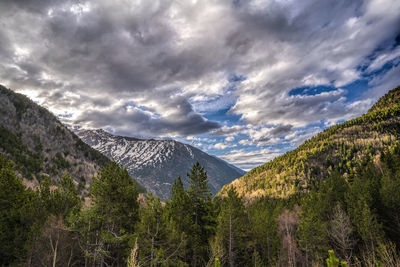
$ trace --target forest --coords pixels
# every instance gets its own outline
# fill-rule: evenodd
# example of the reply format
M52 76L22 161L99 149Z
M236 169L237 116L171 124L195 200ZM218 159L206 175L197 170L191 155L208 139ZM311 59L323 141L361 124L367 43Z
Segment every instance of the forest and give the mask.
M164 203L149 193L139 194L135 184L125 169L111 162L94 178L89 191L89 200L79 196L75 185L70 175L65 173L57 188L44 178L37 189L27 188L16 174L14 163L1 154L0 164L0 266L7 266L399 266L400 225L400 145L395 145L380 154L379 158L368 156L358 165L355 171L345 177L337 172L314 184L309 193L298 193L286 198L258 198L250 201L242 199L232 186L224 196L212 196L207 183L207 174L200 164L195 164L188 174L189 188L184 188L181 178L177 177L172 189L172 197Z
M307 140L295 149L288 152L266 163L251 170L234 185L238 194L247 198L252 198L256 196L272 196L278 198L284 198L300 192L308 191L317 183L329 176L335 171L346 176L351 175L366 157L378 157L381 152L397 144L400 136L400 86L391 90L369 109L367 113L361 116L333 126ZM227 185L222 190L223 194L231 185Z

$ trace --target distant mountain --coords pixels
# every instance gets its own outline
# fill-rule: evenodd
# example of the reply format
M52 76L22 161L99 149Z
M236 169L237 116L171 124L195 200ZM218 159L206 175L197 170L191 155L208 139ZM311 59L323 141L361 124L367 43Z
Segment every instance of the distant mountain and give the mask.
M53 114L44 108L38 105L25 96L14 92L0 85L0 152L15 162L17 171L27 185L33 187L38 185L40 180L47 176L55 186L65 172L69 172L74 180L80 193L86 195L93 176L104 166L111 161L99 152L93 149L85 143L77 136L61 123Z
M355 170L365 159L370 158L379 166L379 157L381 152L389 149L400 142L400 87L397 87L381 98L366 114L344 123L333 126L307 141L296 149L285 154L263 165L253 169L244 176L227 185L220 191L223 195L229 187L233 186L240 195L249 198L264 196L284 198L298 192L307 192L317 183L336 171L351 179Z
M131 175L148 190L164 200L170 196L172 184L179 175L187 186L187 173L197 161L204 167L207 172L211 191L214 193L218 192L222 186L243 175L244 171L218 158L209 155L194 147L172 140L155 140L151 139L147 140L127 137L115 136L102 130L81 130L76 132L79 137L85 142L111 159L125 167Z

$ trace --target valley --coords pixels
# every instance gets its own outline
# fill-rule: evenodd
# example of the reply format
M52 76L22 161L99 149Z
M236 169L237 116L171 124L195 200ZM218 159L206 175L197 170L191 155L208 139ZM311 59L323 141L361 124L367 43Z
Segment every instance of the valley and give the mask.
M400 87L392 89L362 116L334 126L317 135L295 149L245 174L238 169L193 147L171 140L148 140L116 136L101 130L78 130L76 135L60 123L52 114L23 96L1 86L2 117L0 167L0 227L4 230L1 236L1 264L38 264L42 262L62 264L72 259L79 265L87 264L119 266L140 264L144 266L166 265L171 266L209 266L204 263L240 266L306 266L316 264L341 262L342 266L361 266L379 264L383 266L396 266L400 258L397 250L400 240L399 230L400 180ZM57 248L51 247L53 241L59 244Z

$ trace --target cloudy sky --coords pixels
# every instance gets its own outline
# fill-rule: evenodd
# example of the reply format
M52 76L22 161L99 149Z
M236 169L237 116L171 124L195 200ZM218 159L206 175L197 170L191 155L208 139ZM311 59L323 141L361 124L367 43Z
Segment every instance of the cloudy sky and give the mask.
M171 138L191 144L211 154L216 155L246 170L266 162L276 156L297 146L307 139L329 126L362 114L381 96L400 83L400 0L325 0L175 0L112 0L34 0L0 0L0 83L18 92L24 93L56 114L66 123L87 128L103 128L115 134L146 138Z

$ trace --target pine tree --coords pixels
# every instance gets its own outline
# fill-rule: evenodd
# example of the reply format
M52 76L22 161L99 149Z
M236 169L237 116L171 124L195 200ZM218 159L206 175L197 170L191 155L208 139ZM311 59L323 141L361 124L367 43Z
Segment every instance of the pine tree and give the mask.
M32 190L26 188L21 179L17 177L14 171L14 164L6 159L1 153L0 156L0 266L8 266L14 264L20 264L24 261L31 246L32 240L37 233L39 227L35 227L41 224L40 213L36 213L38 206L38 202L36 196Z
M133 245L135 225L138 220L138 212L139 208L138 199L138 193L135 184L126 170L120 167L114 161L105 167L93 181L90 191L92 206L88 209L84 210L79 217L79 221L75 222L74 226L80 233L84 246L85 254L90 255L90 260L102 266L106 264L123 265L127 259Z
M51 213L56 216L61 217L65 220L73 213L75 214L78 213L82 205L80 197L79 197L75 186L73 182L72 178L69 173L65 173L62 178L60 182L60 186L55 190L51 193L50 197Z
M282 208L276 200L264 199L265 200L260 200L254 203L246 209L249 215L250 224L250 239L253 246L253 250L258 253L261 259L268 267L276 264L280 246L280 239L278 233L278 226L277 217L282 212Z
M191 266L195 267L204 265L208 260L208 240L215 230L215 221L213 211L213 205L211 199L211 193L207 181L207 174L203 167L197 162L192 168L188 175L189 179L189 188L187 192L190 203L190 208L188 211L191 215L191 221L192 225L187 233L189 240L188 240L191 251Z
M349 189L345 196L348 214L355 227L355 230L363 242L366 253L372 257L372 261L376 261L376 250L378 243L382 241L384 235L382 226L379 222L375 209L378 205L379 197L379 175L372 163L368 163L365 169L355 177L353 183Z
M160 199L149 194L146 200L145 206L140 211L140 220L136 227L136 234L138 242L139 252L139 264L142 266L157 266L165 261L164 254L164 250L167 249L168 244L167 237L167 232L164 212L164 208L162 207Z
M330 218L332 213L332 207L335 207L339 203L343 202L345 194L348 188L347 183L341 175L337 173L333 173L331 177L329 177L322 183L318 189L311 192L310 194L303 198L301 205L302 209L300 216L301 221L298 228L299 242L301 248L305 253L307 262L311 262L313 260L322 261L329 247L328 227Z
M250 259L246 255L246 248L245 239L248 235L247 228L242 226L249 224L242 200L238 196L237 192L232 188L230 188L227 193L226 197L222 199L220 214L218 218L218 222L216 238L220 243L224 251L224 256L221 260L231 266L236 266L245 264Z
M188 194L185 190L180 175L174 182L172 189L171 199L167 201L166 206L166 211L169 219L174 225L177 231L182 232L187 232L191 226L191 215L189 211L191 205Z
M180 176L174 182L172 189L171 199L166 202L165 213L167 223L168 235L168 244L170 248L173 248L173 255L169 256L169 260L174 261L176 266L181 261L185 262L189 262L190 258L188 246L188 234L192 226L191 205L188 194L185 190Z

